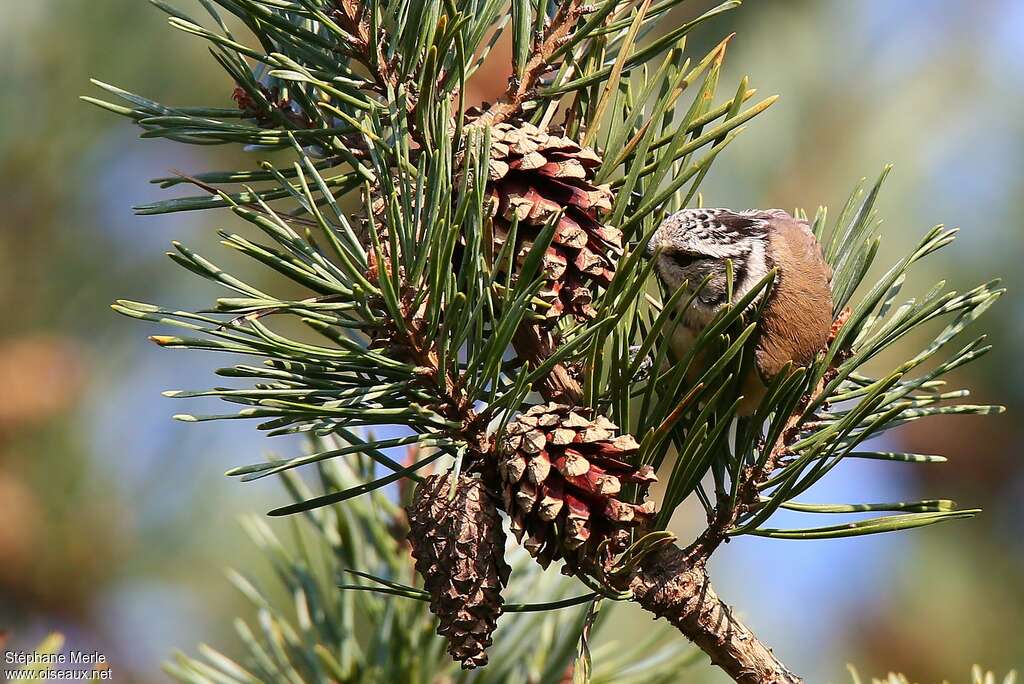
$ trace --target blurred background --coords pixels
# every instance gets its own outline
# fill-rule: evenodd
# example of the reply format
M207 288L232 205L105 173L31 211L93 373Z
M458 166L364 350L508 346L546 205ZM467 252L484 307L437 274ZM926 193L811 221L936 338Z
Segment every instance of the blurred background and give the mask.
M244 422L186 425L169 419L184 407L160 396L161 390L209 387L218 358L159 350L144 339L154 330L114 315L107 304L119 297L192 308L210 302L212 290L161 255L172 238L214 255L216 214L133 217L131 206L169 195L146 181L175 169L190 171L239 165L238 152L141 139L130 123L79 102L91 76L171 104L229 105L232 87L200 41L167 28L163 14L143 2L6 1L0 11L0 81L0 354L0 630L10 632L9 647L28 647L50 630L64 631L72 648L100 650L111 659L116 681L164 681L159 664L175 647L190 650L200 641L230 645L231 617L248 612L222 579L224 566L265 569L241 534L235 518L242 512L265 510L284 498L270 479L242 485L221 475L229 466L258 461L273 445ZM943 496L986 509L977 519L887 536L811 542L742 538L716 554L713 570L719 589L789 665L812 681L844 681L846 662L871 675L895 668L922 682L963 679L974 661L998 671L1024 665L1024 483L1021 361L1018 340L1024 328L1021 212L1024 208L1024 4L1016 0L759 0L707 23L689 48L700 55L733 30L723 94L746 73L762 95L783 95L717 162L704 187L705 203L739 208L841 206L857 179L896 164L880 200L884 240L879 263L891 263L937 222L963 227L958 243L927 261L905 293L916 294L942 278L961 289L998 274L1011 292L982 322L996 350L959 375L978 403L1004 403L1009 416L930 418L886 438L892 449L945 454L949 463L923 467L843 465L808 497L812 501L876 501ZM694 15L712 3L690 0L681 14Z

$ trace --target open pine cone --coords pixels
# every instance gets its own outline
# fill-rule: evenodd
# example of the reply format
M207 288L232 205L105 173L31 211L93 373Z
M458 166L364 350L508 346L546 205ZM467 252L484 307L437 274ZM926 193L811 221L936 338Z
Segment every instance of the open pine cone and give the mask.
M522 259L545 224L561 210L554 237L543 262L550 282L544 294L550 305L545 314L553 322L567 314L581 320L594 317L590 284L608 286L614 273L615 264L622 251L622 234L618 229L601 223L599 214L610 209L612 195L608 186L593 184L594 172L602 160L593 149L582 147L567 137L549 134L528 123L501 123L491 127L491 151L487 191L492 200L495 238L499 249L508 235L513 217L518 216L516 255Z
M449 653L467 669L485 665L487 661L486 648L490 646L497 619L502 612L503 600L501 592L508 581L511 570L504 558L505 537L496 503L480 479L462 475L458 478L454 495L450 497L450 474L437 474L428 477L417 486L408 513L410 526L409 539L418 570L430 595L429 609L439 618L438 634L447 638Z
M618 434L618 428L604 416L585 417L581 409L551 403L532 407L506 427L499 465L504 501L514 535L543 566L562 557L566 562L566 572L571 573L581 566L602 568L626 548L629 538L627 529L647 523L654 512L654 502L645 501L648 487L657 480L650 466L637 467L623 460L637 453L639 446L630 434ZM641 504L630 503L619 497L624 483L637 484L637 497Z

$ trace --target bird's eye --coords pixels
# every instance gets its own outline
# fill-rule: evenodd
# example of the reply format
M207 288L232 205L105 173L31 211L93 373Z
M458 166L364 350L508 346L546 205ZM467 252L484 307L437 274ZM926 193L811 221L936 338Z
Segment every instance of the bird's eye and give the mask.
M685 268L700 260L700 256L696 254L678 251L672 253L671 257L674 263L680 268Z

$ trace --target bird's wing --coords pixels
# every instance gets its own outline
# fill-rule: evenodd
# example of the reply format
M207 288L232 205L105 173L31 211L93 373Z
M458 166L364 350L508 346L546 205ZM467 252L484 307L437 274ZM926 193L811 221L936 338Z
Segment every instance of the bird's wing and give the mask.
M769 253L779 272L772 293L772 298L761 321L761 332L756 354L758 369L762 378L769 381L790 361L796 366L805 366L826 346L832 321L831 272L823 257L820 246L805 222L787 216L773 216L769 233Z

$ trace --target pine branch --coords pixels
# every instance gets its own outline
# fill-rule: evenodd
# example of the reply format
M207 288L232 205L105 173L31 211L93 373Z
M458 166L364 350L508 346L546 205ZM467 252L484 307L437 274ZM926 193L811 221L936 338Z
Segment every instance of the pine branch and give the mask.
M379 94L384 95L390 90L397 90L400 80L393 65L384 54L382 36L371 35L370 19L369 14L373 12L366 4L355 0L336 0L337 9L330 13L331 18L336 19L341 30L346 32L351 37L351 48L346 51L347 55L357 60L371 73L375 83L375 88ZM411 110L414 103L410 103Z
M542 565L562 558L565 569L604 597L632 600L669 621L739 682L798 682L714 594L705 567L723 541L740 535L816 539L907 529L971 516L944 498L886 504L803 504L797 499L847 457L927 464L941 457L866 451L862 442L911 421L936 415L995 413L1001 408L958 403L968 392L942 389L946 374L986 353L984 337L950 346L1002 293L994 281L959 294L939 284L923 297L895 305L909 268L953 240L954 232L937 227L872 285L867 275L879 250L873 205L887 170L867 192L859 187L834 222L821 208L811 224L832 270L833 338L814 361L775 376L752 416L736 415L775 272L721 308L680 359L669 341L706 282L657 295L648 292L653 266L641 254L665 215L693 203L714 160L774 98L747 105L754 92L745 77L724 101L716 101L728 37L693 63L685 56L685 37L704 21L739 4L731 0L655 38L653 29L678 2L561 2L549 21L548 1L388 3L341 0L210 0L214 30L170 7L172 26L207 41L234 85L237 107L173 107L97 82L122 103L88 100L134 121L149 136L191 144L240 144L293 156L291 163L156 179L164 186L188 181L206 193L139 207L141 215L227 207L259 236L221 233L223 244L308 292L283 297L176 242L173 261L230 291L210 310L193 312L122 300L113 307L123 314L184 331L151 338L162 347L222 351L261 359L218 371L248 386L167 394L175 397L216 396L241 409L230 415L176 416L189 421L256 417L267 434L336 435L344 444L285 461L242 466L229 473L247 480L332 463L373 463L351 480L323 482L323 492L296 490L295 503L272 513L317 515L340 500L355 505L393 483L418 482L437 463L481 481L512 519L512 529ZM508 23L513 34L513 78L503 99L481 115L466 114L465 83ZM945 323L921 350L876 379L860 370L885 350L936 321ZM765 526L779 507L814 515L870 510L893 515L787 531ZM691 496L705 508L709 525L683 548L665 529L675 510ZM259 46L240 43L214 9L218 6L242 20ZM645 496L657 470L665 486L659 512ZM361 437L361 429L401 429L395 438ZM402 597L423 598L406 584L385 587ZM318 339L279 324L286 317ZM413 450L405 461L388 452L397 448Z
M513 76L502 99L495 103L482 114L478 120L481 124L494 125L502 122L519 112L524 103L535 94L537 83L542 76L551 70L552 66L549 62L556 50L564 44L570 36L570 32L580 18L593 10L580 0L569 0L559 5L556 13L545 30L543 35L534 45L525 66L522 76Z
M675 545L661 547L646 557L628 584L628 590L640 605L658 617L664 617L685 636L710 656L712 662L727 672L735 681L745 684L793 684L803 681L786 668L773 652L738 619L712 588L705 564L721 543L725 541L742 513L757 509L763 503L758 489L778 467L781 459L795 441L805 419L805 409L821 396L825 383L823 377L813 392L806 395L788 417L775 443L767 449L767 457L760 463L747 466L737 487L738 495L735 500L721 498L704 531L684 551ZM831 343L850 315L848 309L835 321Z
M654 552L643 561L640 571L629 584L633 599L641 606L658 617L665 618L685 636L702 650L735 681L744 684L795 684L803 681L787 669L778 659L733 613L731 608L721 601L712 587L702 559L694 558L673 545Z

